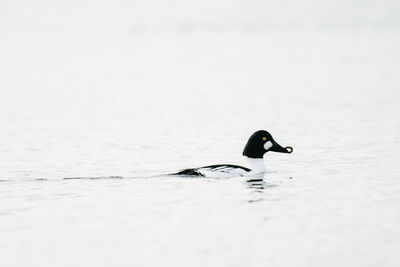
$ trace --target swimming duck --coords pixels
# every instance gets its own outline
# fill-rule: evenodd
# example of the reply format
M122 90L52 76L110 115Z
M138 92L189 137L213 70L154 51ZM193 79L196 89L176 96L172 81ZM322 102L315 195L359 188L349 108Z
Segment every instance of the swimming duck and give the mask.
M219 177L242 176L250 176L258 174L262 174L266 172L263 158L264 154L270 151L284 153L293 153L293 148L289 146L287 147L283 147L276 142L268 131L260 130L252 134L248 140L245 146L242 154L245 158L248 164L248 167L230 164L222 164L212 165L196 168L192 168L184 169L176 173L170 174L173 175L198 176L209 177Z

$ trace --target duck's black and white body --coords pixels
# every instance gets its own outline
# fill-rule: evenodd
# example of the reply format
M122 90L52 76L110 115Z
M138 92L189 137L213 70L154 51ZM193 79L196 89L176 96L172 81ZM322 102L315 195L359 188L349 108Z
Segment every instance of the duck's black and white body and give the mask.
M270 133L264 130L260 130L251 135L244 149L242 154L245 158L248 164L248 167L243 167L238 165L226 164L211 165L198 168L185 169L173 174L174 175L200 176L207 177L217 177L248 176L258 175L266 172L263 158L264 154L270 151L285 153L291 153L294 149L291 147L283 147L275 141Z

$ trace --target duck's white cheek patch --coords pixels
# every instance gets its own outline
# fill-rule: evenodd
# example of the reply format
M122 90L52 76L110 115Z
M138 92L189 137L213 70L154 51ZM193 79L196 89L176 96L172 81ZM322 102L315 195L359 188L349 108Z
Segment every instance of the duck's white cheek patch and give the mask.
M271 141L269 141L264 144L264 149L268 151L273 145Z

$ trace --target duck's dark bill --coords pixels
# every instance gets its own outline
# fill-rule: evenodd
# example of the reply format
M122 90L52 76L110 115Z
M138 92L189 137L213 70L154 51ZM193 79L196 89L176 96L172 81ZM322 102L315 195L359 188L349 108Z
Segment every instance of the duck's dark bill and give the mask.
M291 153L293 152L293 148L289 146L287 147L283 147L277 143L275 142L273 146L270 150L270 151L284 153Z

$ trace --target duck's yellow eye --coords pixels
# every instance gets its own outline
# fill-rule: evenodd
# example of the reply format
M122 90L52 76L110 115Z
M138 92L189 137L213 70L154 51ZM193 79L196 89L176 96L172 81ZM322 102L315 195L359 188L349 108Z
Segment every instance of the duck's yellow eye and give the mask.
M265 141L268 139L265 137L262 138L264 142Z

